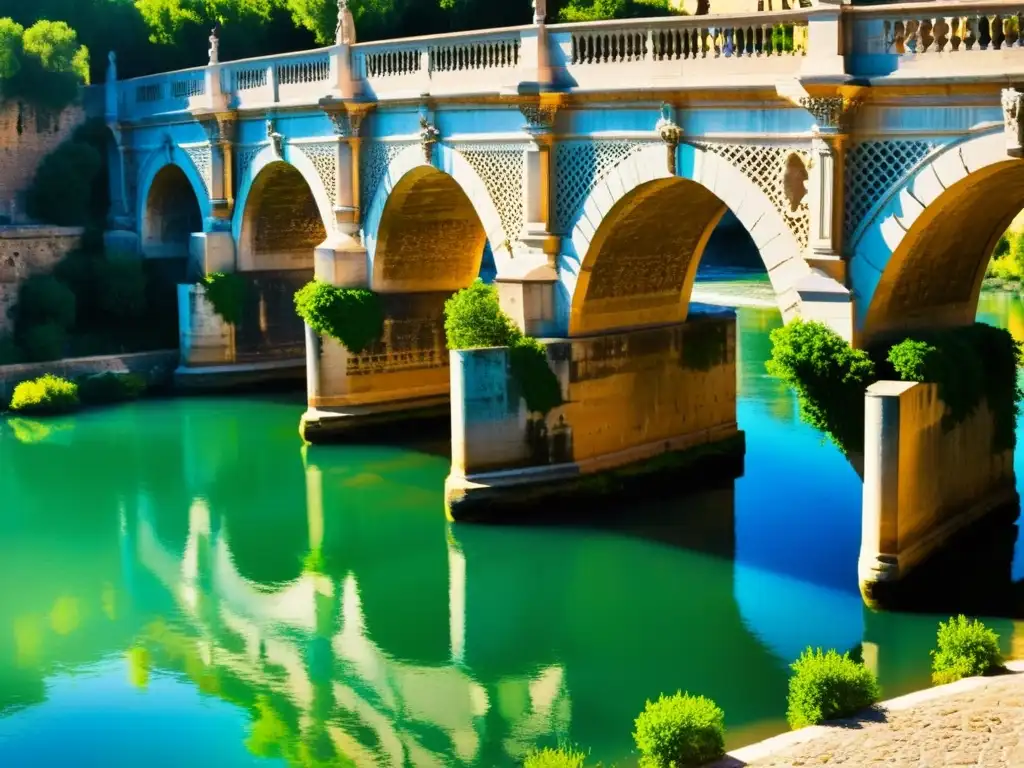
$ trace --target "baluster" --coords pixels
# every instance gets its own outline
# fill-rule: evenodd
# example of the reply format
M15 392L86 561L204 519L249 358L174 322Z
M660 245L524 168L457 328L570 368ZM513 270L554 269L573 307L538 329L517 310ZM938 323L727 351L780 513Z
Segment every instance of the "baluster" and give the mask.
M949 37L949 25L946 17L937 17L931 31L933 38L936 52L942 52L948 49Z
M730 57L733 55L734 43L732 33L733 32L732 28L725 28L722 32L722 55L725 57Z
M991 35L993 39L993 49L1002 49L1005 43L1006 37L1004 29L1005 22L1003 17L996 13L992 18L990 25Z
M965 46L968 51L973 49L974 45L978 42L978 17L973 15L969 15L964 18L964 24L966 33L964 37Z
M919 30L920 53L924 53L928 51L934 42L932 19L922 19Z

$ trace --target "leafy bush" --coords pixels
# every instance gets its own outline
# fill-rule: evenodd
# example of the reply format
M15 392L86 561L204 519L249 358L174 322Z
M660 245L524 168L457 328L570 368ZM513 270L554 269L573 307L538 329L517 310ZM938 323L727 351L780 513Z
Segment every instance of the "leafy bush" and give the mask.
M32 182L26 193L26 207L28 215L40 221L61 226L83 226L89 222L92 216L92 192L103 165L102 155L92 146L84 142L72 140L63 143L45 157L38 167Z
M520 336L510 348L509 357L512 375L519 385L521 394L530 412L546 414L563 403L560 381L551 370L547 357L546 348L541 342L527 336Z
M671 9L668 0L569 0L559 11L558 21L567 22L580 22L616 19L675 15L681 13Z
M114 259L97 259L94 265L97 287L96 296L98 307L107 317L117 321L137 320L146 312L146 295L147 283L141 259Z
M647 701L645 708L635 722L634 740L643 757L643 765L653 768L682 768L688 766L699 766L721 757L724 753L724 713L713 701L703 696L694 696L679 692L672 696L661 695L656 702Z
M944 623L940 623L937 635L937 649L932 651L932 679L935 684L945 684L969 677L987 674L1001 667L1003 662L998 643L998 635L978 620L970 621L964 616L960 615Z
M853 715L877 702L881 696L876 676L860 662L853 660L848 654L840 655L833 649L824 654L821 649L813 650L809 648L791 666L793 672L789 684L787 719L791 727L795 729Z
M213 307L215 312L226 322L233 325L238 325L241 321L243 316L246 293L246 285L242 277L234 273L217 272L206 276L203 281L206 297Z
M19 329L27 328L32 325L51 323L65 330L74 324L76 316L76 297L67 285L51 275L36 275L24 281L19 289L18 298L14 313L15 322Z
M473 284L455 294L446 301L444 306L447 347L452 350L494 347L513 346L522 335L518 327L501 309L496 288L477 279Z
M23 333L23 346L26 358L32 362L42 362L61 359L64 355L68 339L67 333L60 325L51 322L33 326Z
M379 296L373 292L365 289L339 288L315 279L296 292L294 299L297 314L317 333L329 336L341 342L350 352L357 353L362 352L381 336L384 319L383 307Z
M864 351L857 350L824 324L796 319L786 325L771 332L772 354L766 365L768 372L786 383L795 390L799 401L801 417L812 426L823 431L845 455L863 450L864 426L864 393L867 386L875 380L875 366Z
M534 751L528 754L523 764L523 768L584 768L585 753L569 748L563 747L561 748L546 748Z
M5 18L0 31L0 85L5 99L17 99L41 108L58 112L77 98L79 86L89 82L89 53L87 47L79 45L76 32L63 21L39 20L27 30Z
M144 393L147 387L145 380L141 377L132 373L105 372L84 377L78 381L78 392L80 400L87 404L105 404L121 402L137 399Z
M50 414L72 411L79 405L77 384L50 374L47 374L37 379L20 383L15 388L9 405L10 410L25 413Z

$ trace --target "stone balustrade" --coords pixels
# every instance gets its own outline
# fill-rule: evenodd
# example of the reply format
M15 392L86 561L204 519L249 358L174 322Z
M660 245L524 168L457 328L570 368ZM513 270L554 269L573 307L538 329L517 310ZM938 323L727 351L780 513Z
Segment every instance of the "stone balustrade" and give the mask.
M328 96L387 100L513 91L522 83L544 81L562 91L602 91L636 88L638 83L687 88L719 87L723 84L772 87L779 77L837 75L835 62L846 59L846 73L858 76L966 77L993 72L1024 75L1022 63L1006 61L1024 42L1020 29L1021 1L981 2L948 1L849 7L823 2L812 7L771 12L654 18L510 28L347 45L224 63L118 82L120 118L129 120L195 109L257 109L277 105L313 104Z

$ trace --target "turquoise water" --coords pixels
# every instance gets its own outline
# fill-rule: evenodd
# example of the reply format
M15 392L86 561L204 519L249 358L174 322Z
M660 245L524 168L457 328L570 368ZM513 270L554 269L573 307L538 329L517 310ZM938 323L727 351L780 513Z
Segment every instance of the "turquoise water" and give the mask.
M0 574L0 766L140 766L515 765L532 746L572 740L607 764L632 765L631 722L647 698L682 689L711 696L726 710L730 747L783 731L788 665L807 644L857 650L879 674L887 698L926 685L937 615L871 612L861 603L855 574L860 532L860 481L842 456L799 420L792 395L764 373L769 331L781 322L774 309L739 310L740 423L749 438L745 475L727 487L694 495L687 489L647 505L624 504L618 522L566 527L448 526L441 515L447 444L302 448L295 432L303 396L202 398L146 402L48 422L12 420L0 427ZM1024 332L1024 308L1016 297L985 295L981 317ZM1024 573L1013 526L1004 530L1005 552L991 557L1009 589ZM995 618L1008 651L1023 625Z

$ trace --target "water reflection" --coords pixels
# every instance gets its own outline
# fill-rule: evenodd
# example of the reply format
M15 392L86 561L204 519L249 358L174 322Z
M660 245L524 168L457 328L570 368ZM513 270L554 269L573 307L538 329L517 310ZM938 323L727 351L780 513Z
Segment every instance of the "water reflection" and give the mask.
M961 609L1018 617L1023 601L1015 521L994 522L990 540L964 546L962 560L940 564L938 573L975 575L930 591L944 600L915 606L930 613L875 613L862 607L856 583L860 481L839 453L797 419L793 397L762 371L776 312L740 311L741 423L749 438L745 477L697 496L682 488L671 497L574 526L448 527L441 516L441 489L448 466L443 452L379 447L299 449L294 435L295 402L196 399L143 403L63 420L5 425L0 432L1 575L7 588L1 603L0 674L0 765L67 764L85 743L99 765L137 765L140 753L153 765L513 765L531 746L568 739L592 749L595 760L629 765L631 722L647 698L680 688L709 695L725 708L733 746L783 730L788 665L807 644L857 650L879 672L887 696L926 684L937 615ZM996 623L1008 650L1022 644L1019 623ZM73 748L49 735L57 730L82 735Z

